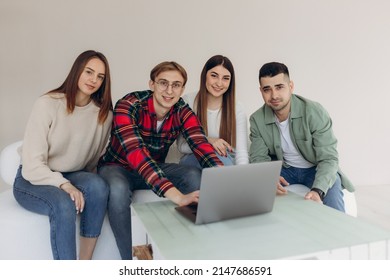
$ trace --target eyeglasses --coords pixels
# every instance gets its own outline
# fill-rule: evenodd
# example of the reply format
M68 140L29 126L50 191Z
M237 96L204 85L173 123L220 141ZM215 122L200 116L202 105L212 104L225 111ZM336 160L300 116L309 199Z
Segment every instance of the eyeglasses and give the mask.
M179 82L174 82L171 84L166 80L158 80L160 81L155 81L156 85L157 84L160 91L166 91L169 87L170 86L172 87L172 91L178 92L183 86L183 84Z

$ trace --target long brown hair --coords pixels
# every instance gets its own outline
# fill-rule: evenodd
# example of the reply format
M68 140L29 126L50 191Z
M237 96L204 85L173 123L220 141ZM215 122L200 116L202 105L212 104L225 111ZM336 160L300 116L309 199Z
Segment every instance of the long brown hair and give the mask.
M231 62L227 57L220 55L215 55L206 62L201 73L199 90L195 98L194 105L196 112L201 123L206 132L208 135L207 120L207 95L209 94L206 87L206 78L208 70L220 65L227 69L231 73L231 78L229 87L223 95L223 99L221 111L221 122L219 132L219 137L230 143L234 148L236 145L236 121L235 98L235 75L233 66Z
M74 110L76 101L76 97L78 90L78 82L81 75L87 63L93 58L98 58L104 63L105 67L105 76L102 84L98 90L90 96L93 101L100 109L98 117L98 121L101 125L106 120L109 112L113 108L112 104L111 91L111 86L110 71L108 62L106 58L102 53L93 50L89 50L80 54L76 59L67 77L61 86L48 92L48 93L52 93L57 92L65 94L67 103L67 109L68 113L72 113Z

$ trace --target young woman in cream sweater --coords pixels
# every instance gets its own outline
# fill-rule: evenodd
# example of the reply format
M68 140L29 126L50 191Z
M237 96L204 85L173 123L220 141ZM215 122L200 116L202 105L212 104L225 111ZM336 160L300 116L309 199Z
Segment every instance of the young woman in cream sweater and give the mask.
M75 61L67 77L61 86L39 97L33 106L31 114L26 127L21 153L21 165L17 173L14 185L14 195L19 204L28 210L48 216L50 223L50 234L53 259L77 259L76 238L76 216L80 214L80 242L79 259L91 259L102 225L106 209L109 190L104 180L94 172L99 158L107 145L112 118L112 107L110 83L110 74L108 62L104 55L95 51L87 51L80 54Z

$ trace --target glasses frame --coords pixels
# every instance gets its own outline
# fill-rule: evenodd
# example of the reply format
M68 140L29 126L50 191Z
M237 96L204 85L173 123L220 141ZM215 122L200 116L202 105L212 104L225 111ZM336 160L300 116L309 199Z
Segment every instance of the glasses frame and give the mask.
M184 86L181 82L175 81L171 83L168 81L164 79L162 79L158 81L154 81L154 83L156 83L159 89L159 90L163 91L167 91L169 88L170 86L172 89L172 91L177 92L181 90ZM166 82L166 85L163 85L165 84ZM162 84L163 82L164 84Z

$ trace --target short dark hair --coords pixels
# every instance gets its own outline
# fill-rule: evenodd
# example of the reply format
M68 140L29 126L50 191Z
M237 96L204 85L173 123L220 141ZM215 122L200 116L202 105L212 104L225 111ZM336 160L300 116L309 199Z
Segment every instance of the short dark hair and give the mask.
M282 73L288 76L289 78L289 71L286 65L282 63L276 62L270 62L265 64L260 68L259 73L259 80L264 77L273 77L277 75Z

